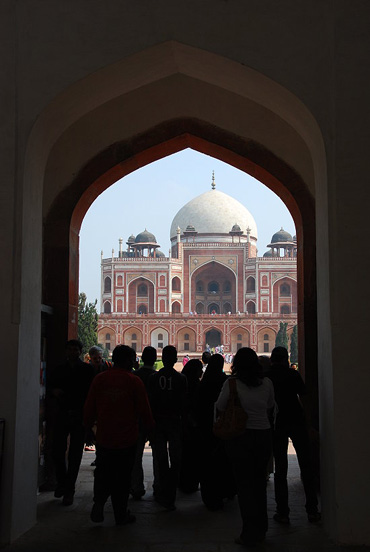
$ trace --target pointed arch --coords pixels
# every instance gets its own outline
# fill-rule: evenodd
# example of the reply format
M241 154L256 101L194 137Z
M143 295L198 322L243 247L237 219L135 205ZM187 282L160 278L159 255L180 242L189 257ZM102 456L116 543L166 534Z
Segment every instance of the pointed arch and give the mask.
M269 327L264 327L259 330L257 334L257 354L270 354L275 346L276 335L276 331Z
M112 281L110 276L106 276L104 279L104 293L111 293Z
M247 293L254 293L256 289L256 281L254 276L249 276L246 281L246 289Z
M137 352L141 352L142 350L142 333L140 329L136 327L132 326L127 329L123 333L123 343L131 347Z
M320 259L325 259L328 250L327 225L325 214L327 177L325 149L319 126L305 105L290 91L255 70L222 56L174 42L167 42L130 56L79 80L54 99L41 114L33 126L27 145L23 186L34 203L23 207L24 239L22 243L24 266L36 266L44 261L42 272L35 276L43 284L42 303L58 307L56 324L60 331L56 332L51 348L57 359L62 353L66 336L75 336L78 305L78 254L79 230L85 213L96 197L121 177L144 165L188 147L226 162L255 177L275 192L289 208L297 227L299 287L299 308L300 368L303 374L305 362L311 367L305 383L310 387L317 386L317 357L316 244L315 193L319 190ZM320 314L325 335L321 332L321 340L330 340L327 312L329 299L327 262L323 261L321 268L320 283ZM39 305L23 287L25 311L38 319ZM169 98L154 110L152 104L153 90ZM322 346L321 350L324 357L331 348ZM39 240L43 226L44 241ZM27 232L27 228L34 228L36 232Z
M174 276L172 279L171 286L172 284L172 291L175 292L181 292L181 281L179 277L178 276Z
M116 336L116 332L114 328L110 326L105 325L99 328L98 329L98 343L104 347L106 349L111 352L112 352L117 342Z
M151 346L159 350L163 349L163 348L169 344L169 336L168 332L165 328L159 327L153 330L150 335L150 340Z
M204 262L192 272L190 283L190 310L198 312L197 304L202 303L204 312L211 314L213 310L218 314L224 312L224 302L229 305L226 312L232 311L236 311L238 293L237 286L237 279L235 271L225 263L216 258Z
M230 337L231 351L232 353L236 353L236 351L242 347L250 347L250 334L248 330L241 326L232 330Z
M181 304L177 301L173 301L171 305L171 312L174 314L178 313L177 314L181 312Z
M152 281L143 274L133 278L127 285L127 299L128 307L127 312L132 313L146 314L154 312L155 290L155 287Z
M195 331L191 328L187 327L182 327L177 333L177 346L179 352L196 352L196 335Z
M251 300L247 302L246 306L246 310L248 314L256 314L256 302Z

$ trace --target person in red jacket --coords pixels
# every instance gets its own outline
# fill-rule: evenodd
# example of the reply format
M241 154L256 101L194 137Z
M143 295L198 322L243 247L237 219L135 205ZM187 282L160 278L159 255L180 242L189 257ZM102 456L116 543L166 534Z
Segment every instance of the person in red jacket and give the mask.
M113 367L99 374L94 378L84 408L84 422L86 427L91 427L96 423L96 467L94 475L94 503L90 517L92 521L98 523L104 521L104 505L110 495L116 524L121 525L134 522L135 518L127 508L130 486L131 474L134 462L137 442L139 434L139 422L149 432L154 428L154 423L144 384L138 377L131 373L136 359L135 350L125 345L119 345L114 349L112 357Z

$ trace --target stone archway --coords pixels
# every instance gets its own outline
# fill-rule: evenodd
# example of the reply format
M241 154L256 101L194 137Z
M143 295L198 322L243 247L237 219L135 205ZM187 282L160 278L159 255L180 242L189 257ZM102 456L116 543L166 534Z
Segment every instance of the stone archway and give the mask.
M70 121L71 114L62 112L64 97L57 99L54 106L62 116L55 139L44 145L49 149L48 171L45 180L44 206L45 210L45 230L44 303L69 305L58 321L58 335L62 335L67 321L70 335L74 334L77 305L78 232L84 214L95 197L120 177L152 161L186 147L190 147L223 160L253 175L276 192L289 207L295 221L301 250L299 264L301 287L300 338L308 343L301 349L306 357L317 354L315 331L303 333L307 315L310 329L315 326L316 298L314 279L315 251L306 244L315 244L314 205L311 193L314 188L314 166L310 157L317 155L311 144L321 145L320 139L308 141L308 135L319 132L310 114L288 91L279 88L279 102L274 105L276 84L250 69L230 62L226 59L175 43L168 43L151 49L152 59L167 59L166 82L163 81L163 66L159 64L151 82L141 86L142 97L135 92L148 60L139 54L105 70L113 80L128 63L135 74L135 82L128 79L117 84L113 95L111 86L101 90L99 98L90 93L88 103L81 90L86 86L89 91L94 91L93 76L77 87L66 91L66 97L74 97L74 120ZM216 75L220 79L219 86L225 94L225 98L219 98L220 106L226 105L243 113L243 119L238 118L240 128L237 133L226 128L215 112L202 105L199 114L195 108L184 113L191 89L197 97L202 97L202 87L212 85L206 97L212 92ZM167 112L155 113L141 109L134 133L125 134L117 113L123 116L144 102L146 93L151 96L153 85L163 82L171 98L176 98L177 104L169 119ZM58 262L68 269L60 271L59 278L70 282L69 288L63 291L64 299L55 296L51 283L55 276L54 238L55 232L66 241L58 251ZM64 149L84 139L84 130L87 119L92 123L89 132L99 137L101 148L96 142L93 149L76 147L77 156L83 153L84 159L66 158ZM248 94L239 96L244 106L235 104L234 89L236 82L247 84ZM64 160L63 170L79 176L68 182L60 170L55 173L56 166L60 167L60 155ZM35 138L49 122L49 112L36 126L34 132ZM260 127L253 125L253 131L258 141L249 135L251 127L249 121L251 117ZM313 305L304 310L303 296ZM260 93L262 89L270 91L268 100ZM285 138L273 144L275 137L282 134ZM189 53L196 62L188 66ZM308 365L316 366L315 359L310 357ZM113 109L112 114L104 113L108 107ZM281 119L271 117L275 110ZM294 118L289 114L294 105ZM72 164L78 164L78 170L72 168ZM309 287L307 293L303 293L305 285ZM196 71L197 81L191 79ZM182 74L180 89L178 77ZM102 94L107 96L102 104ZM144 130L138 131L141 123ZM60 259L61 254L69 258Z
M132 155L118 165L109 168L117 158L117 151L121 157L129 146L127 141L112 145L99 154L82 169L65 194L60 195L49 211L45 224L44 302L52 306L56 301L59 305L56 336L65 336L65 330L68 326L68 335L73 336L76 331L78 276L78 234L83 215L92 201L91 187L95 194L104 190L119 177L142 165L185 147L190 147L230 163L253 175L274 190L287 204L295 221L298 241L303 245L298 252L298 263L299 279L298 298L299 340L305 344L299 347L301 373L305 374L305 365L312 367L306 377L306 383L313 397L311 418L318 426L317 358L316 307L316 280L312 278L316 264L314 247L304 247L306 243L315 244L314 204L305 184L299 176L281 160L277 158L262 145L244 141L224 130L195 119L184 118L174 121L168 121L147 131L141 136L130 139L130 152L134 153L135 165ZM53 243L55 233L66 242L60 253L57 263ZM63 342L59 340L51 349L57 352ZM56 270L57 266L64 266L64 270ZM75 203L76 194L81 198ZM303 331L308 323L309 331ZM69 285L66 287L67 272ZM64 217L62 225L59 220ZM57 280L61 285L55 286ZM279 174L284 182L278 179ZM61 294L66 298L61 300Z
M79 230L84 214L97 196L119 178L141 166L187 147L218 158L254 176L277 193L289 208L295 221L300 248L298 253L299 295L300 366L307 365L313 367L306 375L307 386L314 392L313 415L317 425L317 360L315 212L314 205L315 185L319 180L322 197L326 194L325 154L319 127L305 106L291 93L259 73L226 58L175 43L165 43L126 59L80 80L49 104L34 125L27 146L24 186L26 191L23 216L22 266L34 268L22 289L22 328L33 327L27 342L27 354L35 363L38 357L39 332L35 324L27 324L28 320L38 320L39 311L38 292L42 281L44 303L54 309L54 331L50 342L51 362L61 356L66 336L76 334L78 283L78 252ZM151 100L154 93L171 99L154 111ZM39 268L43 256L44 262L41 276ZM322 278L327 285L325 270ZM323 252L327 242L321 242ZM42 225L44 233L43 243L41 237Z

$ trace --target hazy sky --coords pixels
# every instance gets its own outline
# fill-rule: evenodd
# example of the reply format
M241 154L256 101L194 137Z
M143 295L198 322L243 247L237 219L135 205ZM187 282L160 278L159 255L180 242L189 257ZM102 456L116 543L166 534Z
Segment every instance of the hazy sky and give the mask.
M293 220L288 210L281 200L265 186L245 173L209 156L188 149L158 161L134 172L115 183L95 200L84 218L80 234L80 291L86 292L89 302L98 299L98 308L100 308L100 253L103 249L104 258L111 256L113 247L117 256L119 246L118 239L123 237L123 248L127 248L126 241L131 234L136 235L146 229L154 234L161 250L167 257L170 246L170 226L177 212L191 199L211 189L212 171L215 171L216 188L241 202L249 211L256 221L258 233L258 253L261 257L265 252L273 234L282 227L293 235L296 233Z

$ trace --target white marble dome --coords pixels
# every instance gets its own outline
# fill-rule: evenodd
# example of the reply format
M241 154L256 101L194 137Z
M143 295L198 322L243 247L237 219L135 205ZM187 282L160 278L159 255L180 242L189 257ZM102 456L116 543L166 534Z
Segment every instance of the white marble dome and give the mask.
M229 234L235 224L239 225L245 236L248 226L251 230L250 237L257 240L257 228L255 220L249 211L240 202L228 195L216 189L212 189L196 197L190 201L179 210L172 222L170 232L170 239L176 238L177 228L180 227L182 234L188 225L192 225L198 234Z

